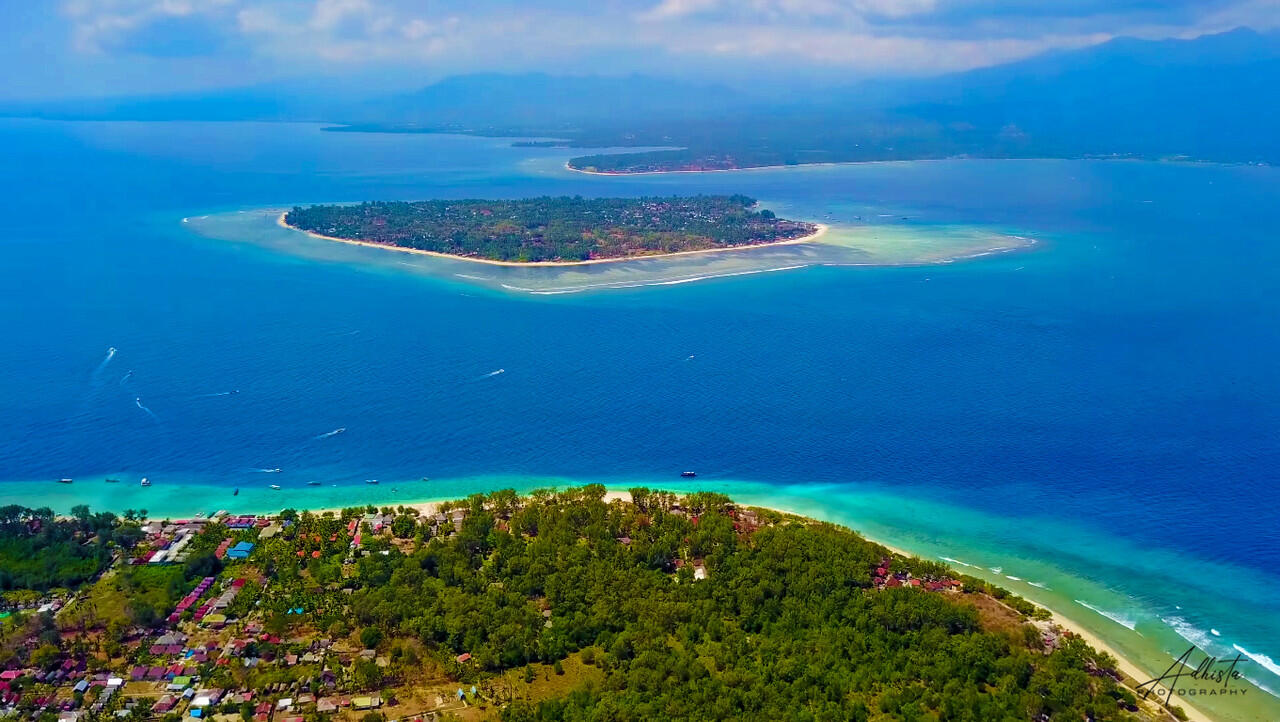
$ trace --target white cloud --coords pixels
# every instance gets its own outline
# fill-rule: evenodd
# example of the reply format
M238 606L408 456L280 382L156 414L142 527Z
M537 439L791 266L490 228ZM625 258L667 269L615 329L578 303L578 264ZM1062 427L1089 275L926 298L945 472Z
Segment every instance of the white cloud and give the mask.
M397 0L66 0L62 14L71 22L76 49L99 52L118 46L118 41L159 20L178 18L201 22L237 39L235 53L305 69L308 63L402 63L408 66L427 64L453 73L479 68L518 69L572 65L575 59L630 56L630 66L588 68L603 72L645 69L647 61L665 58L675 63L718 62L738 58L776 64L819 65L869 73L946 71L1004 62L1051 48L1076 47L1130 32L1148 37L1194 35L1204 29L1219 30L1232 23L1280 25L1280 0L1239 0L1199 14L1195 23L1150 24L1125 24L1119 15L1098 16L1105 32L1088 23L1030 24L998 11L962 26L947 26L947 14L958 0L652 0L637 14L632 4L605 2L586 14L559 0L529 1Z
M935 9L937 0L662 0L656 5L638 15L642 20L655 21L701 16L707 17L779 20L797 20L834 19L846 21L861 21L869 17L902 18L929 12Z
M62 6L62 13L72 21L73 42L77 50L96 53L121 36L158 20L169 18L183 18L225 13L240 0L70 0Z

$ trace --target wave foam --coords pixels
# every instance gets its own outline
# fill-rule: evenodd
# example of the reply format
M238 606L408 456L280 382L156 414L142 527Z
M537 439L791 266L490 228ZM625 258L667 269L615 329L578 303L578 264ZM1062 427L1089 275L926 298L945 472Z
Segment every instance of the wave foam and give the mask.
M1077 599L1074 601L1082 606L1091 610L1132 631L1136 630L1136 621L1121 614L1107 611L1081 600Z
M1213 641L1207 632L1191 624L1185 619L1181 617L1174 616L1172 617L1164 617L1160 619L1181 637L1203 651L1212 652Z
M1233 648L1240 653L1249 658L1276 676L1280 676L1280 665L1267 655L1258 653L1251 652L1237 644L1232 644Z

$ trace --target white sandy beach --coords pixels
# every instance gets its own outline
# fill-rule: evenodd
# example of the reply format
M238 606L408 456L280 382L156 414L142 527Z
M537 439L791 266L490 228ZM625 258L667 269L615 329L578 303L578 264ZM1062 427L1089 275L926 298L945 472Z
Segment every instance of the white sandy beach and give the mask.
M285 219L288 211L280 213L277 219L277 225L318 239L399 252L506 267L556 267L579 266L642 260L661 259L672 257L755 249L777 246L802 244L813 242L828 232L829 228L826 224L815 223L817 230L813 233L802 237L775 242L698 250L579 261L534 261L528 262L504 261L456 255L324 235L297 228L288 224Z
M1140 682L1156 677L1165 670L1145 670L1082 625L1050 608L1053 623L1079 636L1096 649L1106 653L1116 659L1118 669L1127 676ZM413 508L421 515L435 514L444 503L457 499L442 499L433 501L384 502L375 506L385 506ZM1174 704L1181 706L1192 722L1212 722L1212 718L1194 707L1183 698L1176 698ZM810 514L773 505L745 504L803 518L813 518ZM906 556L917 556L880 539L869 537L855 528L855 532L899 555ZM631 495L628 491L607 490L604 496L606 502L618 501L631 502ZM312 513L321 514L326 512L341 513L343 506L309 509ZM350 506L366 506L361 503Z

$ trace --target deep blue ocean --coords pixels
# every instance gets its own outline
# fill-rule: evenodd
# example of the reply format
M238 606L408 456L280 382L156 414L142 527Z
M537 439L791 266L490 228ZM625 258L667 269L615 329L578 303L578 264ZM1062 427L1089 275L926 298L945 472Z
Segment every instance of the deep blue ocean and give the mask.
M697 469L699 483L841 521L912 550L967 562L1028 597L1082 606L1066 612L1136 655L1176 651L1186 638L1216 652L1249 651L1250 677L1278 690L1280 639L1280 169L1104 161L949 161L616 178L563 171L564 150L513 148L506 141L448 136L327 133L312 125L224 123L65 123L3 119L0 123L0 416L0 497L62 508L78 498L118 508L139 503L138 476L154 479L152 511L226 508L266 496L269 482L295 488L286 500L306 499L308 480L322 480L339 503L393 493L421 495L543 483L677 484L680 470ZM879 224L895 239L974 229L1035 237L1035 248L942 264L805 268L668 285L537 295L418 272L392 262L331 260L191 232L182 218L316 202L453 197L670 194L744 192L805 218Z

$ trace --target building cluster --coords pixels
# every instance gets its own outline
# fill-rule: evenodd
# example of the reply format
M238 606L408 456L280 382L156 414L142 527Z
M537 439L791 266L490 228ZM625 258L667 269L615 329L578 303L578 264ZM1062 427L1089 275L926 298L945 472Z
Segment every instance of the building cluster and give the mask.
M932 579L923 579L915 577L911 572L903 570L895 571L891 569L893 559L886 557L881 560L873 572L872 583L877 588L912 587L932 592L954 591L958 592L963 590L964 585L962 581L950 578Z

